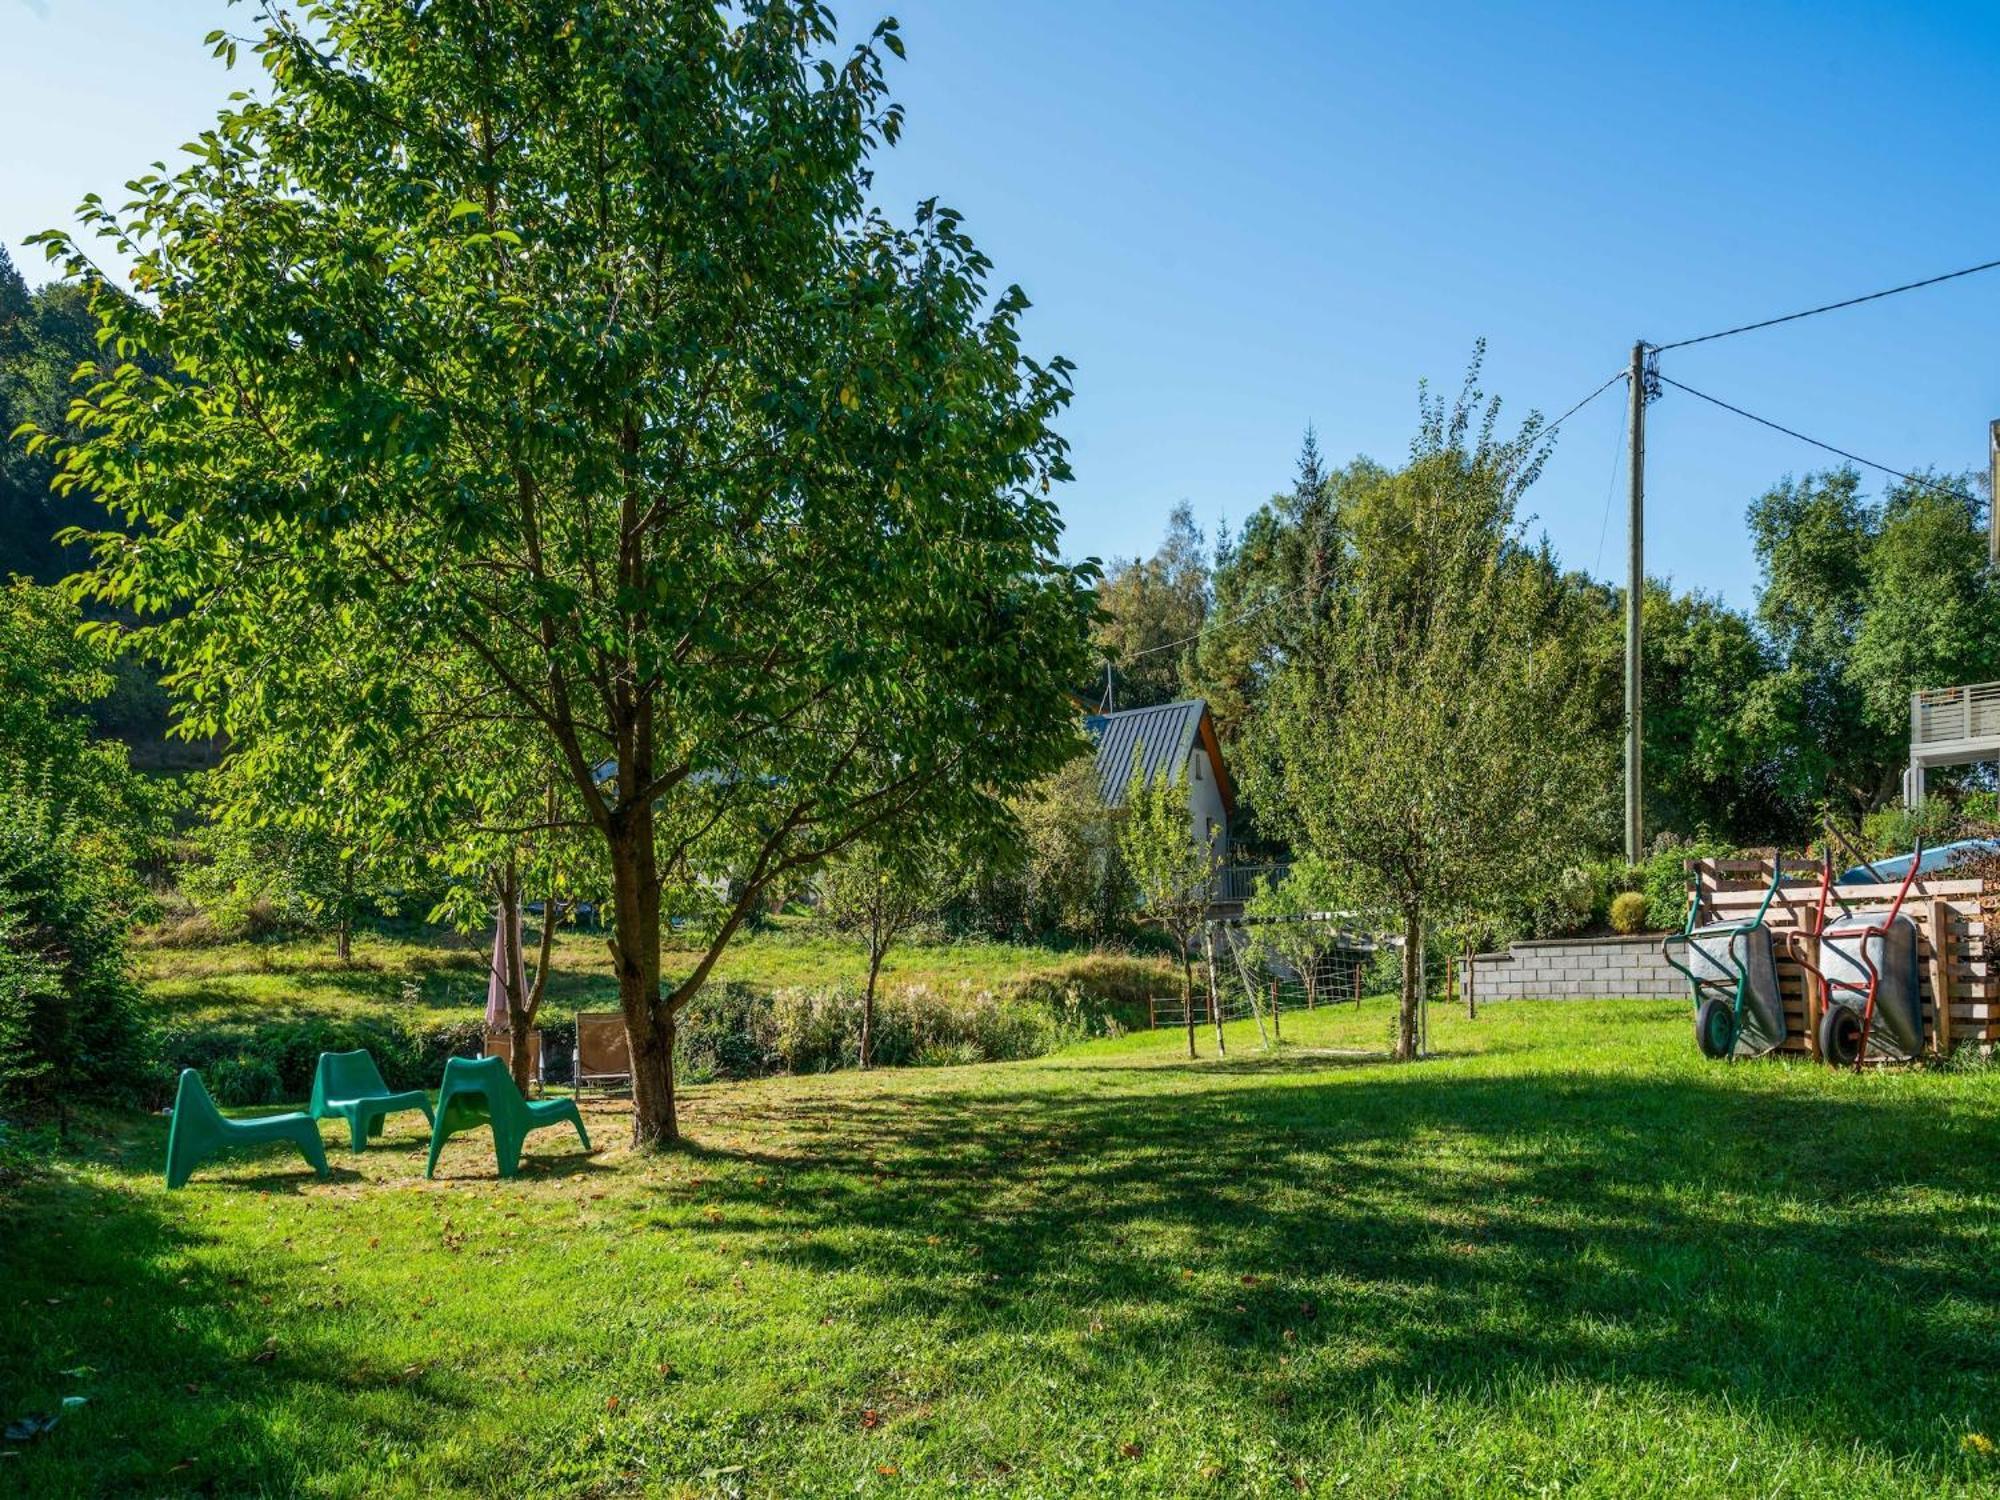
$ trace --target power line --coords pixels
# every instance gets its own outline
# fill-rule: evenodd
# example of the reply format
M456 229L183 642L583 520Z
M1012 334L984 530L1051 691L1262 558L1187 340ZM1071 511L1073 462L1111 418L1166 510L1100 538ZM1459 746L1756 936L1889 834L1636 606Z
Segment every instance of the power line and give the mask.
M1628 410L1623 417L1607 482L1607 490L1600 523L1600 534L1590 574L1595 577L1602 560L1603 547L1608 533L1608 520L1617 481L1626 453L1626 441L1630 426L1630 414Z
M1541 429L1537 436L1544 437L1553 432L1571 417L1587 406L1606 390L1626 378L1627 372L1621 368L1561 415Z
M1860 456L1762 417L1665 376L1660 375L1661 382L1753 422L1853 462L1889 475L1909 483L1976 506L1980 503L1974 496Z
M1917 281L1789 314L1660 345L1649 346L1656 353L1685 347L1774 326L1924 288L2000 267L2000 260L1994 260Z
M1259 603L1228 621L1204 621L1202 627L1189 636L1176 641L1161 644L1131 653L1125 658L1128 663L1160 652L1177 649L1192 643L1211 630L1239 624L1270 608L1296 597L1312 586L1308 583Z
M1201 627L1189 636L1131 653L1124 658L1126 665L1154 654L1177 649L1191 644L1210 631L1239 624L1275 606L1302 594L1313 585L1309 583L1263 601L1227 621L1204 621ZM1538 441L1548 436L1610 388L1626 377L1626 371L1619 370L1557 417L1538 430L1536 437ZM1414 517L1388 535L1411 529L1417 523Z

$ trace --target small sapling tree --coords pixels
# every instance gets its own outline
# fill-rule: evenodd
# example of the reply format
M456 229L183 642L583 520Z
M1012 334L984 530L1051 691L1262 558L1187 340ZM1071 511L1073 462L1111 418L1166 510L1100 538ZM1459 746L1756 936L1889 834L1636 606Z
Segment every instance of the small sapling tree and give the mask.
M1476 360L1456 403L1426 397L1410 463L1347 519L1349 564L1324 622L1306 634L1277 677L1264 719L1275 769L1263 786L1295 842L1336 864L1370 906L1393 914L1404 938L1402 989L1395 1053L1400 1060L1415 1056L1427 925L1537 892L1604 827L1611 779L1603 747L1572 727L1588 717L1588 675L1575 670L1584 621L1546 554L1526 545L1514 508L1544 457L1538 417L1509 439L1495 436L1499 405L1476 390Z
M1269 877L1260 882L1245 906L1245 916L1267 919L1248 928L1255 948L1268 961L1273 960L1298 973L1308 1009L1316 1008L1326 960L1335 949L1338 927L1321 920L1309 920L1336 911L1342 901L1333 870L1320 858L1308 853L1294 861L1282 882Z
M1120 849L1139 900L1141 920L1162 930L1174 943L1181 965L1181 989L1190 1059L1196 1055L1193 971L1193 953L1204 928L1217 861L1209 843L1194 832L1189 806L1189 785L1184 771L1176 775L1146 776L1135 752L1134 768L1126 790Z
M876 837L859 842L824 868L819 889L823 913L837 929L858 939L867 951L867 969L857 1065L866 1071L871 1065L878 980L884 959L895 943L935 908L939 886L929 851Z

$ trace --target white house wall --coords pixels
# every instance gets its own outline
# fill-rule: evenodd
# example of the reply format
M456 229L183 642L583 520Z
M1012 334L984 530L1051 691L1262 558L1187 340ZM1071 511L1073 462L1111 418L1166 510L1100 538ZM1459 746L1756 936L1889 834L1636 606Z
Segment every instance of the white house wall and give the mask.
M1191 835L1198 840L1205 838L1211 820L1217 830L1213 853L1218 860L1227 858L1229 850L1229 827L1228 816L1211 766L1204 750L1198 746L1189 755L1188 775Z

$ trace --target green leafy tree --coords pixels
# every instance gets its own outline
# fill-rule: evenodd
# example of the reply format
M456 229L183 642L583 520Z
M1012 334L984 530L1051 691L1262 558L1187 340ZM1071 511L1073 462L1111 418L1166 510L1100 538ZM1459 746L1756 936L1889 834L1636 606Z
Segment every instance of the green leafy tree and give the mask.
M1099 620L1093 635L1095 649L1114 669L1115 706L1122 709L1162 704L1182 696L1187 642L1201 630L1209 609L1209 574L1205 539L1189 504L1183 501L1170 511L1166 539L1151 558L1115 560L1098 587Z
M2000 575L1988 567L1987 507L1972 494L1972 481L1966 477L1924 476L1930 484L1896 482L1885 495L1865 562L1866 604L1845 674L1858 695L1864 720L1893 738L1899 770L1913 691L2000 679Z
M948 893L940 914L948 925L973 928L996 936L1032 940L1102 941L1118 932L1129 917L1133 893L1119 854L1119 811L1103 801L1094 755L1086 749L1008 800L1009 827L982 846L959 845L947 882Z
M1122 857L1137 893L1141 920L1160 929L1173 943L1180 961L1182 995L1190 1059L1196 1055L1196 1034L1193 1004L1193 952L1204 930L1217 861L1208 841L1195 837L1189 807L1190 788L1184 771L1172 776L1145 776L1136 748L1133 773L1127 787L1119 840ZM1217 1040L1221 1043L1220 1019L1217 1015Z
M1053 421L1069 398L1068 365L1022 354L1019 289L998 290L955 213L927 202L907 228L868 208L869 155L900 131L882 60L902 47L892 22L842 56L830 16L817 5L669 6L506 0L476 9L326 0L301 19L272 2L251 45L268 78L197 139L190 166L140 179L126 209L85 204L85 226L128 251L142 301L114 297L77 237L50 235L48 249L89 291L107 344L69 439L44 431L30 442L59 463L58 486L97 493L125 525L98 538L90 587L109 605L148 612L138 645L166 661L190 732L319 740L384 821L425 819L436 775L409 767L409 747L528 734L601 849L611 895L615 972L633 1053L636 1145L676 1138L672 1056L678 1017L765 892L893 820L919 832L998 823L1002 801L1074 751L1062 689L1085 678L1094 565L1063 565L1053 487L1070 473ZM661 916L722 888L707 946L674 984L660 978ZM391 653L410 670L352 676L337 699L312 690L327 659ZM451 800L486 809L502 800L469 785ZM179 371L173 384L146 376L139 354ZM463 755L464 777L488 775L489 757Z
M1329 861L1369 907L1392 914L1405 940L1397 1057L1414 1056L1426 925L1526 897L1584 848L1604 823L1611 777L1602 748L1571 730L1589 711L1586 686L1571 669L1589 624L1543 554L1524 548L1514 507L1538 473L1543 453L1537 417L1508 439L1497 436L1498 405L1477 391L1477 360L1455 403L1427 397L1410 462L1384 494L1350 518L1351 569L1325 620L1279 670L1262 724L1275 743L1276 769L1257 790L1276 806L1300 846Z
M61 431L73 393L71 377L79 364L97 357L96 322L81 288L60 283L30 290L5 248L0 246L0 577L15 572L47 584L60 579L78 559L74 553L66 559L56 539L63 529L91 520L91 509L84 497L64 497L51 492L55 470L47 453L31 452L24 443L3 441L26 423Z
M893 829L854 844L822 869L819 894L823 915L838 930L859 939L865 950L867 965L858 1053L858 1066L865 1071L871 1066L876 997L881 966L892 947L936 909L940 863L930 850L897 842Z
M1897 481L1877 505L1865 499L1857 472L1845 468L1784 482L1753 502L1747 517L1763 573L1757 613L1780 662L1752 705L1762 730L1783 738L1782 792L1797 806L1803 823L1820 807L1849 820L1896 800L1907 755L1909 701L1914 690L1990 679L2000 674L2000 584L1986 567L1985 504L1973 494L1971 479L1919 475L1916 483Z
M1385 470L1363 458L1343 468L1329 468L1319 450L1316 434L1309 428L1299 456L1293 485L1253 511L1237 537L1218 544L1213 586L1215 622L1190 651L1186 673L1189 692L1209 702L1222 743L1240 758L1258 753L1258 738L1241 732L1261 707L1270 682L1288 652L1325 617L1330 599L1341 583L1347 542L1341 521L1385 482Z
M239 756L202 779L205 819L190 839L198 858L182 871L181 888L225 932L247 928L259 911L280 928L330 936L340 963L350 963L355 925L369 916L395 916L416 877L415 860L400 846L372 844L357 824L356 809L325 800L318 785L305 785L295 767Z
M149 903L143 876L164 866L177 788L134 772L126 746L98 732L96 708L115 688L114 657L102 640L81 637L79 610L59 592L17 577L0 588L0 776L49 805L83 862L101 875L103 896L122 910L135 913Z
M1782 790L1789 740L1764 710L1769 680L1780 668L1775 651L1750 617L1710 594L1678 591L1662 580L1649 580L1645 596L1643 674L1647 837L1704 831L1741 845L1795 838L1801 829L1797 806ZM1572 669L1588 679L1594 712L1576 729L1614 747L1623 743L1623 591L1571 573L1563 579L1593 620L1585 651Z
M1024 902L1031 932L1100 941L1114 933L1130 911L1131 894L1119 844L1120 812L1104 802L1094 755L1085 752L1039 781L1012 805L1024 845L1022 875L1025 883Z
M1245 907L1245 916L1263 919L1247 928L1258 955L1288 967L1299 976L1309 1010L1317 1005L1327 958L1336 950L1339 938L1337 925L1316 918L1342 910L1348 898L1336 871L1317 855L1309 852L1294 860L1282 880L1269 876L1259 881Z

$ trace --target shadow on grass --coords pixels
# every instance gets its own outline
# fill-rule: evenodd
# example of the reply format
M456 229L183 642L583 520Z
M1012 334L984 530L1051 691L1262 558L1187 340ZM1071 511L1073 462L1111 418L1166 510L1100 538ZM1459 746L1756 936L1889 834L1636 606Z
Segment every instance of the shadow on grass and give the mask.
M372 1418L384 1441L420 1444L460 1416L460 1402L403 1372L356 1369L335 1339L280 1345L269 1337L272 1296L300 1292L258 1267L233 1265L191 1215L164 1216L159 1198L65 1166L12 1184L0 1198L0 1297L0 1417L59 1408L64 1397L84 1396L87 1403L65 1413L54 1430L0 1461L0 1493L44 1496L183 1493L268 1494L274 1475L302 1481L311 1458L299 1449L299 1414L356 1385L400 1388L397 1401L380 1403ZM232 1177L232 1191L291 1194L318 1180L307 1170L283 1172L273 1156L270 1171ZM158 1157L128 1144L115 1163L121 1172ZM147 1131L142 1144L163 1149L163 1132ZM305 1295L337 1299L338 1291L321 1284ZM352 1181L358 1174L336 1169L333 1179Z
M1105 1068L1092 1091L993 1088L770 1104L771 1124L800 1143L800 1155L745 1153L795 1184L776 1226L762 1197L710 1188L728 1219L767 1231L763 1254L870 1288L852 1316L935 1319L952 1337L1038 1336L1054 1319L1097 1322L1087 1343L1049 1353L1078 1382L1118 1361L1159 1359L1172 1345L1264 1384L1299 1432L1373 1392L1462 1394L1481 1401L1528 1378L1599 1384L1637 1399L1666 1385L1823 1444L1946 1463L1955 1431L1989 1420L2000 1350L1986 1333L2000 1312L1994 1224L1965 1209L2000 1192L1990 1114L1873 1097L1758 1092L1700 1075L1467 1077L1313 1057L1312 1069L1340 1077L1267 1089L1132 1088L1137 1069ZM1281 1360L1331 1338L1345 1345L1319 1376L1276 1375ZM1306 1072L1283 1054L1198 1071Z

